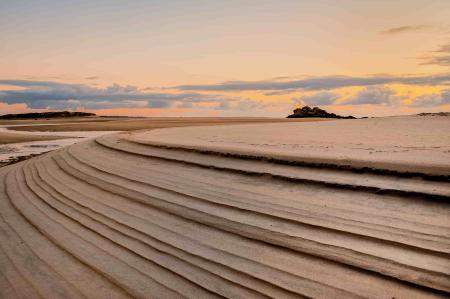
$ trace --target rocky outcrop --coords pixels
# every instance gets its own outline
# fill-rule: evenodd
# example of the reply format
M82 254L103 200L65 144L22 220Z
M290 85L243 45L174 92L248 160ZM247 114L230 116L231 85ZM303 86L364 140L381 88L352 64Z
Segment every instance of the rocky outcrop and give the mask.
M293 111L294 113L286 117L289 118L328 118L349 119L355 119L355 117L351 116L343 116L337 115L333 113L329 113L326 111L317 107L312 108L308 106L303 106L305 107L297 108Z
M0 119L27 119L48 118L56 118L75 117L79 117L96 116L96 114L92 113L80 112L58 111L53 112L32 113L16 114L10 114L2 115L1 114Z
M420 113L416 115L420 116L450 116L450 112L438 112L434 113Z

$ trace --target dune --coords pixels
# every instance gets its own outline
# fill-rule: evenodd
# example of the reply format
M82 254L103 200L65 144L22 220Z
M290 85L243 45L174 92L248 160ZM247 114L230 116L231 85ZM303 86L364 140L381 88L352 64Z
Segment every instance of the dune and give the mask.
M283 123L171 128L104 135L0 169L0 269L0 298L220 298L448 298L450 291L450 136L450 119L442 117L401 117L305 123Z

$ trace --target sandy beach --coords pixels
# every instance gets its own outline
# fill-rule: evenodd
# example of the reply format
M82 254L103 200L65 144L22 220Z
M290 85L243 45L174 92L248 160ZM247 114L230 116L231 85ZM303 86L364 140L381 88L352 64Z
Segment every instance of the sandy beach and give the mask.
M172 127L197 126L229 124L260 123L287 122L300 122L323 121L328 121L325 119L294 119L259 117L165 117L139 118L96 117L88 117L86 118L50 119L45 121L17 120L0 121L0 125L13 125L20 124L20 127L11 127L10 130L37 131L49 131L53 132L70 131L126 131L163 128ZM39 122L39 126L34 125L35 122ZM28 126L25 124L31 124Z
M0 144L6 144L17 143L35 141L51 140L62 139L66 137L50 136L35 135L27 134L21 134L10 132L0 132Z
M143 299L206 298L411 299L450 298L450 0L363 1L304 0L298 1L56 1L4 1L0 2L0 299Z
M187 118L159 118L103 117L72 117L68 118L30 119L0 120L0 167L21 161L42 153L76 143L86 138L91 138L106 134L113 132L124 131L152 129L172 127L197 126L213 125L259 123L274 122L298 122L321 121L323 119L305 119L289 120L277 118L258 118L252 117L218 118L201 118L197 117Z
M450 117L398 117L320 122L288 122L248 124L234 124L232 119L223 127L224 120L207 120L209 126L184 127L134 131L103 135L0 169L0 279L0 298L220 298L448 298L450 291L450 138ZM179 127L179 120L173 119L164 123ZM135 128L143 123L126 126Z

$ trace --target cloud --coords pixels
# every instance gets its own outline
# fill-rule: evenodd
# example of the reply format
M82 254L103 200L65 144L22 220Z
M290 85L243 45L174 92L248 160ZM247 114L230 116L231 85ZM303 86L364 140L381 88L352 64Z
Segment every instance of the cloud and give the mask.
M370 86L360 91L353 97L349 99L342 103L346 105L366 105L364 104L393 105L397 104L404 98L397 96L395 92L391 89L385 86Z
M436 50L432 52L439 53L446 53L446 54L450 53L450 43L442 45Z
M354 86L364 86L390 84L394 83L414 85L442 85L450 84L450 73L445 74L413 76L409 75L400 76L384 75L366 76L362 77L342 76L309 77L304 79L287 81L268 80L262 81L230 81L217 84L197 85L181 85L173 88L185 91L226 91L230 92L235 91L247 91L251 90L274 91L291 90L289 91L300 90L326 90Z
M100 78L97 76L91 76L89 77L85 77L86 80L96 80Z
M430 52L430 54L420 57L418 58L422 60L422 65L437 65L446 67L450 66L450 43L442 45L438 48L439 49Z
M0 84L5 90L0 90L0 103L11 105L18 104L26 104L29 109L90 109L153 108L163 109L170 108L187 108L203 110L218 110L222 113L241 115L247 113L262 115L269 112L279 111L283 114L295 105L295 100L303 104L320 106L324 105L340 107L342 105L353 105L357 106L367 104L386 106L400 106L405 98L396 95L394 91L384 84L399 83L415 85L449 85L450 79L450 73L431 76L399 76L379 75L367 77L334 76L316 77L281 82L277 80L250 82L227 82L215 85L196 85L195 88L206 87L205 91L190 90L192 86L188 88L168 89L140 89L135 86L115 84L102 88L84 84L71 84L48 81L22 80L0 80ZM274 97L278 94L288 93L296 91L311 90L317 92L295 99L287 99L282 97L276 100L248 98L217 92L206 92L211 91L253 90L262 89L263 93L272 92ZM409 98L408 106L427 107L449 103L449 89L441 94L424 96L413 99ZM362 90L349 99L340 99L340 94L334 89L347 86L363 86Z
M298 91L295 89L288 89L284 90L280 90L270 91L264 92L264 95L268 96L283 95L289 94Z
M439 94L431 94L419 96L413 99L411 105L409 106L418 107L430 107L439 106L443 105L450 104L450 89L448 89Z
M312 105L330 105L335 103L335 102L340 96L339 94L331 92L321 92L310 95L306 95L300 98L300 100L303 104Z
M423 24L419 25L412 25L404 26L394 27L381 31L380 34L387 35L394 35L398 34L414 32L421 31L432 28L432 26Z
M422 58L424 59L423 65L435 65L446 66L450 66L450 54L448 55L434 56L426 57Z
M28 107L33 108L64 109L62 108L73 109L80 108L91 109L114 108L126 107L129 108L145 106L155 108L163 108L170 107L174 102L179 101L193 102L206 101L223 100L223 97L202 94L191 92L174 93L152 92L145 92L134 86L114 84L105 88L96 88L91 86L80 84L69 84L46 81L16 80L0 80L0 84L22 87L24 89L18 90L4 90L0 91L0 101L9 104L22 103L26 103Z

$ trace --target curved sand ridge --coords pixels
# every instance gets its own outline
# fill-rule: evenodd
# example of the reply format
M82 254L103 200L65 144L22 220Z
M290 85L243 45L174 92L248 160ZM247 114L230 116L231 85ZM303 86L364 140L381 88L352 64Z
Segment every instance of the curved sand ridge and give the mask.
M367 160L371 167L364 168L350 155L333 160L317 150L316 157L329 159L315 163L297 147L296 163L292 163L292 143L280 134L271 141L271 151L258 140L273 129L292 132L292 124L234 125L227 127L178 128L103 136L0 169L0 243L0 298L111 298L134 297L146 298L211 297L256 298L266 297L283 298L347 298L360 297L383 298L446 298L450 291L450 188L447 173L449 161L435 160L445 157L448 144L443 136L422 153L434 152L434 161L425 155L413 163L384 161L381 156ZM308 136L306 122L293 127ZM334 126L346 126L346 121L335 121ZM336 148L336 154L349 154ZM247 132L244 139L239 132ZM364 157L358 154L360 164Z

